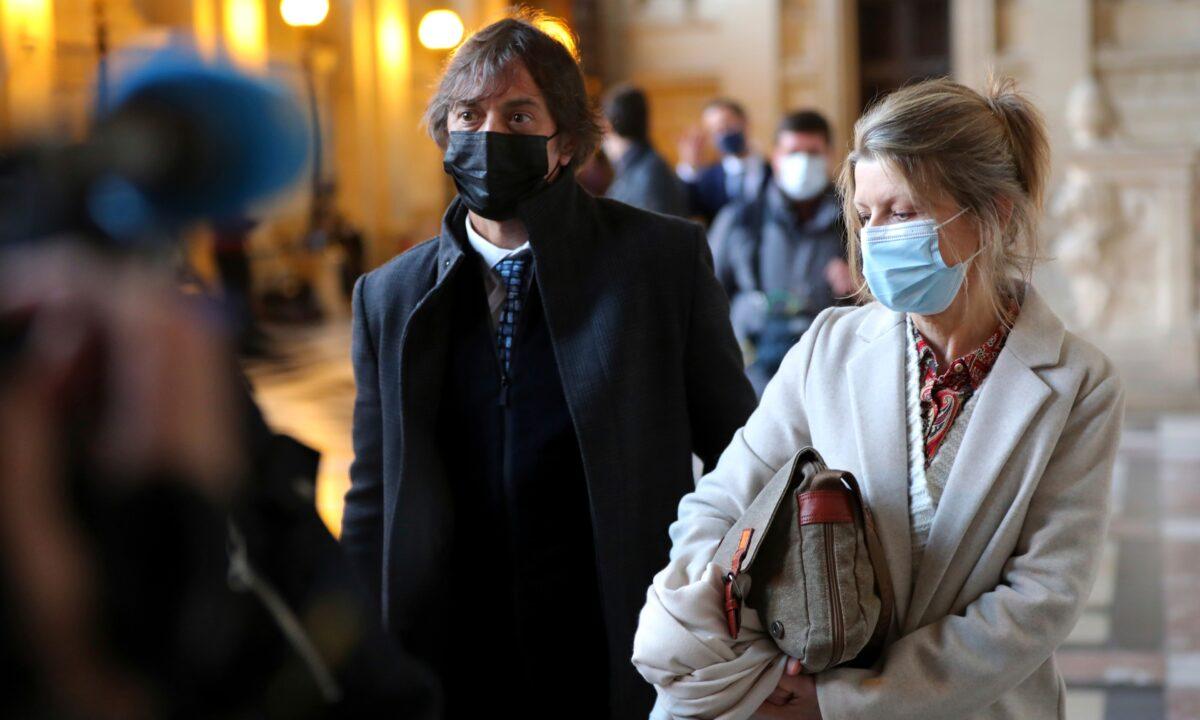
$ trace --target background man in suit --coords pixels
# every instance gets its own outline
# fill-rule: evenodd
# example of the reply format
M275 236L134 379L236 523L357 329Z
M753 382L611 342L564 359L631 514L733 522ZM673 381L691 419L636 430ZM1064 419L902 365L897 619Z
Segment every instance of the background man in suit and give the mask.
M691 214L711 223L721 209L729 202L753 198L759 194L769 172L764 159L750 148L748 137L748 116L740 103L728 98L717 98L709 102L702 111L701 120L703 132L689 132L680 143L680 161L676 171L687 186ZM706 142L711 142L721 156L719 162L700 168Z
M628 85L621 85L611 89L605 96L603 108L607 125L602 148L615 169L615 178L606 192L606 196L643 209L684 217L688 212L686 191L681 182L663 159L651 145L649 137L649 111L647 99L643 91Z
M704 232L694 224L595 198L578 186L573 170L594 152L601 134L577 61L565 47L536 28L529 13L485 27L455 53L425 114L430 133L445 150L444 165L460 191L445 213L441 233L358 280L353 297L353 361L357 387L353 435L355 453L341 539L380 606L384 623L413 653L431 663L444 687L449 717L476 717L511 708L530 716L621 719L647 716L655 695L630 664L633 633L653 573L668 557L664 533L682 495L693 488L692 454L710 468L756 404L728 320L728 302L714 275Z

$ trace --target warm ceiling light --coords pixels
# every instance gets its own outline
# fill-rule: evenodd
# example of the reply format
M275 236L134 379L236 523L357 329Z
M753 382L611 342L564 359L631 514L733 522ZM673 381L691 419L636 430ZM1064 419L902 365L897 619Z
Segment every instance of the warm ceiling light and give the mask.
M281 0L280 11L285 23L294 27L311 27L319 25L327 16L329 9L329 0Z
M455 11L442 9L427 12L421 20L418 29L418 37L421 44L426 48L434 50L445 50L454 48L461 42L464 32L464 25Z

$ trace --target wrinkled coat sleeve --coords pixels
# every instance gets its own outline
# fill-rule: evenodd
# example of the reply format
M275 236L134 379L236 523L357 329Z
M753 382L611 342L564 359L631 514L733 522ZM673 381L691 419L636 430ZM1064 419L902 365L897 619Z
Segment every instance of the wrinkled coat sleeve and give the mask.
M748 607L743 617L743 631L734 642L723 629L719 601L723 569L712 559L723 536L775 473L797 450L811 442L804 406L804 384L813 347L821 335L825 313L787 355L778 373L765 390L763 401L741 429L737 430L714 470L699 481L695 490L681 499L677 520L668 528L672 543L669 564L654 577L634 641L633 663L659 694L652 718L717 718L732 720L747 718L776 686L783 669L783 657L762 628L756 613Z

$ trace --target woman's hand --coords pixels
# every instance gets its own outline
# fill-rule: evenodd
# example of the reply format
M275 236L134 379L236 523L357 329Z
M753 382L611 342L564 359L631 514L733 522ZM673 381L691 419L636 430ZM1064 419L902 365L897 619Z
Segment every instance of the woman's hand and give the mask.
M787 720L822 720L815 685L815 676L801 674L802 668L800 661L794 658L789 658L783 675L777 688L758 709L755 714L755 718Z

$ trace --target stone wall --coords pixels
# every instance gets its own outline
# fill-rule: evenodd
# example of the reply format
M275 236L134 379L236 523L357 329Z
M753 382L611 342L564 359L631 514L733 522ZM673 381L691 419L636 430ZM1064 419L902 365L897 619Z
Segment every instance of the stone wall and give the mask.
M955 72L966 82L981 82L991 67L1016 77L1045 112L1053 141L1054 173L1044 237L1051 258L1037 278L1040 286L1073 330L1097 343L1120 364L1135 406L1196 405L1200 400L1200 300L1198 278L1197 150L1200 146L1200 3L1195 0L955 0Z

